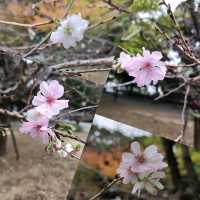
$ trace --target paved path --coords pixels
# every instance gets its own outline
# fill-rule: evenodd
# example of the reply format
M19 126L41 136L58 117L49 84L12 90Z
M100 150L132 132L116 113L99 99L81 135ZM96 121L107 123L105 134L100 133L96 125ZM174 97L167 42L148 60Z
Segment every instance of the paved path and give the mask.
M134 96L126 97L118 97L117 101L114 101L112 95L104 93L101 99L100 105L97 111L97 114L101 115L108 118L133 126L140 129L145 130L154 134L158 134L164 137L175 140L179 136L182 125L181 124L181 107L165 103L160 103L140 97L132 97ZM185 144L192 146L193 142L193 121L189 121L185 139Z

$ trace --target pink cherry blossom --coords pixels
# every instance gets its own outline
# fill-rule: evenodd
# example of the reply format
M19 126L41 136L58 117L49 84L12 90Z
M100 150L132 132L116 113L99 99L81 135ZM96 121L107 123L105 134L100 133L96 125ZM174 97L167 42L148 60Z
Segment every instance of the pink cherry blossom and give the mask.
M42 118L47 117L48 119L48 116L46 114L46 110L42 109L38 107L34 107L36 108L33 108L27 111L25 115L28 122L29 121L37 121Z
M128 72L129 76L135 76L135 71L136 73L139 69L139 65L140 65L139 59L136 58L138 57L133 57L123 52L121 52L118 61L121 65L124 70Z
M48 118L44 117L40 117L38 120L29 118L29 121L25 122L23 122L21 127L20 128L20 132L24 133L25 134L29 134L34 138L38 137L42 139L45 144L48 143L49 139L48 128L48 122L49 122Z
M128 152L123 153L122 157L122 161L117 171L121 178L122 176L123 178L123 183L127 184L127 183L131 182L136 179L138 174L145 173L149 172L149 173L161 170L166 167L167 167L167 163L163 162L163 158L164 158L162 154L158 153L157 147L155 145L151 145L147 147L144 151L142 151L139 143L134 141L131 145L131 153L126 153Z
M122 53L121 51L120 56L118 60L118 62L123 66L121 67L128 71L129 68L132 68L132 63L133 65L132 60L133 60L131 56L123 52Z
M51 118L54 114L55 115L59 114L60 110L65 109L63 108L68 108L68 104L69 100L57 100L62 97L64 93L64 87L61 85L60 85L58 81L54 80L49 82L45 82L43 81L40 85L40 90L37 95L33 99L32 104L39 107L39 109L45 110L47 115Z
M158 80L163 80L166 74L167 69L164 65L164 63L160 61L162 58L162 54L158 51L151 52L148 50L143 49L143 54L142 56L138 54L137 56L132 57L127 54L123 53L120 54L119 62L127 73L134 78L133 82L137 84L140 87L147 85L150 85L153 81L153 84L157 84Z

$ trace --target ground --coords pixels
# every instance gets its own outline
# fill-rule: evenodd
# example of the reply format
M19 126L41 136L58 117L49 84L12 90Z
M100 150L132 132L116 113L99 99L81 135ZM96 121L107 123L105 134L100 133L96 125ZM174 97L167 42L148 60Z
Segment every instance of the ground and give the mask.
M78 162L75 158L71 158L63 159L55 155L48 155L44 150L44 145L38 141L32 139L28 136L24 136L17 134L17 140L20 153L20 160L16 162L15 154L13 149L12 142L10 136L8 139L8 154L4 157L0 159L0 169L1 167L0 175L1 179L0 184L0 200L62 200L66 198L67 193L70 188L70 184L77 166Z

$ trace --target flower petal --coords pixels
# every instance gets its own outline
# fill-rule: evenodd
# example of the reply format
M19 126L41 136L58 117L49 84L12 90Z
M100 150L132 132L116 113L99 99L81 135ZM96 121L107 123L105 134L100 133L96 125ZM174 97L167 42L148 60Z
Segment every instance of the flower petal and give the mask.
M29 121L33 121L34 122L38 121L42 118L46 116L46 114L45 110L38 107L31 109L27 111L26 115L26 119Z
M144 151L145 156L148 157L152 157L156 154L158 149L157 148L155 145L151 145L147 147Z
M69 107L69 100L56 100L55 105L54 103L53 110L54 108L59 110L60 111L61 110Z
M64 87L60 84L59 83L57 80L53 80L49 82L49 88L51 95L52 96L57 99L63 96L64 92Z
M35 95L32 101L32 105L37 106L39 106L45 103L46 102L46 98L40 94L39 93L36 97Z
M48 132L43 132L40 137L41 137L44 144L48 144L49 140L49 137Z
M34 123L30 122L23 122L22 125L19 130L21 131L19 132L26 134L31 132L31 131L34 127Z
M153 51L151 55L154 59L158 61L162 59L163 56L161 52L157 51Z
M155 195L157 194L157 190L151 183L147 182L146 182L144 186L147 191L152 194Z
M136 155L136 156L141 154L141 151L139 142L133 142L131 145L131 150L134 155Z
M40 85L40 91L43 95L47 97L50 96L51 93L50 92L49 86L47 82L43 81Z
M62 27L58 27L58 29L56 31L52 32L51 37L50 35L50 40L54 43L61 43L64 36L64 32L63 34L64 31Z

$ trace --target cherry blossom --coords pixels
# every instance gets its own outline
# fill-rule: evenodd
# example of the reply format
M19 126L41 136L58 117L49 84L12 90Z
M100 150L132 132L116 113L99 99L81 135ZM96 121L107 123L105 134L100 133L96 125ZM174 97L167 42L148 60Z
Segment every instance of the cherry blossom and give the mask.
M149 185L149 180L155 186L159 185L158 177L156 176L156 172L158 172L164 169L167 165L163 160L164 158L162 154L158 153L158 149L155 145L151 145L146 148L142 151L139 143L134 141L131 145L131 153L125 152L122 156L122 160L118 169L117 168L117 172L122 179L123 177L123 183L126 184L131 183L135 185L133 191L135 193L141 189L145 188L150 191L155 192ZM148 178L148 182L144 182L144 180L146 181L147 176ZM152 174L152 176L149 175Z
M143 49L143 55L138 54L138 55L132 57L125 53L121 53L120 56L119 61L122 66L124 69L129 75L130 76L134 77L133 83L135 83L140 87L144 86L145 85L150 85L153 81L153 84L157 84L158 80L163 80L166 74L167 69L164 65L164 63L160 61L162 59L162 55L161 52L157 51L153 51L152 53L148 50Z
M33 108L27 111L25 115L27 120L30 121L37 121L42 118L47 117L48 119L48 116L46 114L46 110L38 107L34 107L36 108Z
M60 150L62 146L61 141L59 140L51 127L50 121L54 115L57 115L63 109L68 107L68 100L57 100L62 97L64 93L64 87L57 82L59 81L53 80L48 82L43 81L40 85L40 90L37 95L33 97L32 103L35 107L30 109L25 113L26 121L22 123L22 125L20 128L20 132L24 133L25 134L29 134L33 137L40 137L43 141L45 144L49 142L52 143L53 141L53 146L56 150Z
M127 71L131 70L132 68L133 63L134 65L133 58L131 56L123 52L121 52L120 55L119 60L118 58L118 62L122 65L122 69L123 68Z
M158 191L164 189L164 187L160 180L161 179L165 177L165 173L161 171L157 171L159 172L147 173L139 174L136 179L133 180L132 183L134 186L132 190L133 195L134 194L137 193L139 197L142 189L143 191L143 189L154 195L156 195Z
M60 25L57 29L56 31L52 32L50 39L53 43L62 43L64 47L65 48L67 49L71 47L75 47L77 42L81 41L83 39L84 33L88 27L89 24L87 20L82 19L80 14L73 14L75 15L68 16L65 20L61 21Z
M147 147L144 151L141 151L141 148L139 143L137 142L133 142L131 145L131 153L124 153L122 157L122 162L119 169L119 172L125 173L124 170L129 172L125 172L128 174L142 173L147 172L151 172L156 171L162 169L167 166L165 162L163 162L163 158L164 158L162 154L158 153L157 147L155 145L151 145Z
M20 132L25 134L29 134L34 138L38 137L42 139L45 144L48 143L49 139L48 129L49 131L48 125L49 121L48 118L44 117L40 117L37 121L34 117L32 120L29 116L29 121L23 122L21 127L20 128Z
M68 104L69 100L57 100L62 97L64 93L64 87L61 85L60 85L58 81L54 80L52 81L47 82L43 81L40 85L40 90L37 95L37 96L34 97L32 103L34 106L38 106L41 110L45 111L47 116L51 117L54 115L60 114L59 113L60 111L65 108L68 108Z
M68 143L63 146L65 147L62 147L59 151L58 149L58 154L62 157L64 158L68 156L73 150L74 152L74 150L73 146L69 143Z

